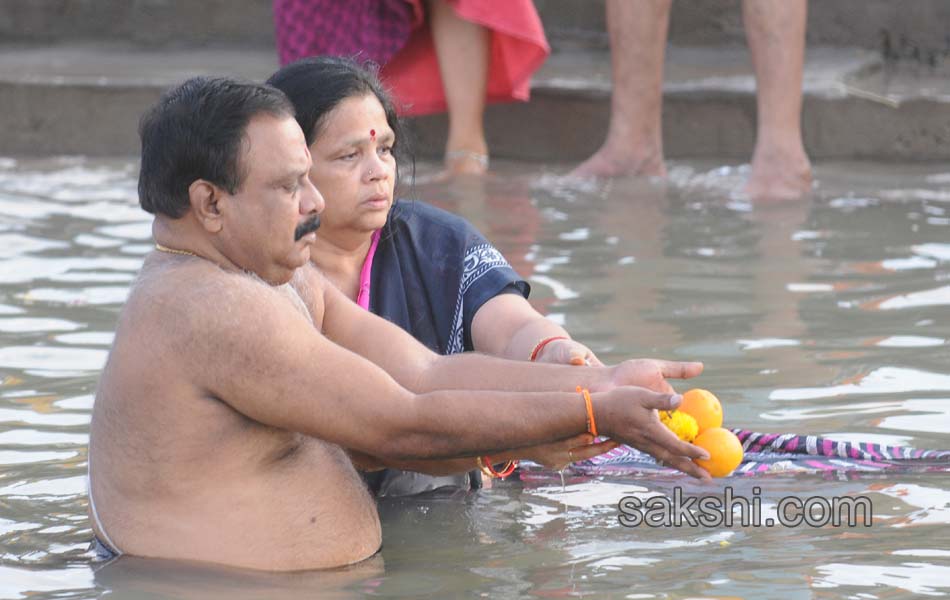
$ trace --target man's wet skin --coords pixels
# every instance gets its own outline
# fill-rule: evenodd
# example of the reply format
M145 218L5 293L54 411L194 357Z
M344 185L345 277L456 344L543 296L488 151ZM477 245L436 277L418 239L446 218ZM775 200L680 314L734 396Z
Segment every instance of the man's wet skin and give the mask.
M253 568L287 570L333 566L355 562L374 554L380 545L380 529L374 505L345 453L337 446L303 434L266 426L240 413L214 392L214 364L217 360L247 364L248 377L268 377L268 373L254 373L255 347L216 347L207 339L192 339L195 332L223 327L259 328L261 315L279 313L295 315L299 327L311 327L323 317L318 293L303 300L289 285L274 287L243 273L223 271L211 259L154 252L145 262L118 324L113 352L102 376L94 410L91 455L93 491L107 533L123 553L214 562ZM248 129L248 164L264 164L276 169L294 166L305 175L310 165L304 139L293 120L255 117ZM279 262L306 263L310 248L299 240L316 229L320 218L287 211L287 242L294 236L294 246L269 247ZM251 170L245 188L281 174ZM258 152L280 159L253 162ZM320 277L311 271L312 286L320 286ZM259 336L279 335L272 331L259 330ZM302 274L299 283L308 285Z

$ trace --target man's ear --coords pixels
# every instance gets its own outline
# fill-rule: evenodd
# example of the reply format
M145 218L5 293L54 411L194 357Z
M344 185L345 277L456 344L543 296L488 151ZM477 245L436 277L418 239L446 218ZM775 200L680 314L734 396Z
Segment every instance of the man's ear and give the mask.
M224 190L202 178L191 183L188 189L190 202L194 215L201 226L210 233L218 233L223 227L220 202L224 199Z

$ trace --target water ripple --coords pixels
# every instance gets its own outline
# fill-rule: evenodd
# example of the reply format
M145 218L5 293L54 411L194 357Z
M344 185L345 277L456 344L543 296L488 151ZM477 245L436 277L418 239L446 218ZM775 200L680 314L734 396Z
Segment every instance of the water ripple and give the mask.
M58 241L41 239L16 233L5 233L0 235L0 258L8 258L16 256L40 252L51 249L59 249L68 247L67 243Z
M7 446L77 446L84 447L88 442L88 434L40 431L40 430L21 428L0 432L0 445Z
M935 289L899 295L875 302L868 306L881 310L899 310L913 308L950 305L950 286L944 286Z
M83 326L74 322L61 319L43 318L30 318L0 318L0 332L14 333L37 332L75 331Z
M891 415L880 420L878 426L882 428L914 432L945 433L950 430L950 400L907 400L902 403L904 410L913 414L907 414Z
M39 425L51 427L69 427L89 424L89 414L60 413L38 413L31 410L20 410L4 408L0 407L0 424L22 424Z
M148 240L152 238L152 232L151 221L140 222L101 227L97 228L98 233L116 238L131 240Z
M55 461L65 461L76 457L80 454L77 452L64 452L42 451L34 452L12 451L6 451L0 450L0 465L7 465L30 464Z
M916 393L924 391L950 391L950 375L908 368L890 367L882 367L858 378L857 382L824 387L810 387L777 389L769 394L769 400L804 400L822 398L828 398L846 395Z
M86 495L86 475L75 476L51 479L33 479L26 481L20 481L0 488L0 497L15 498L48 499L52 497L65 496L73 497Z
M0 348L0 366L10 368L32 371L36 370L45 371L66 371L71 373L78 371L99 371L105 363L108 351L95 349L66 348L39 346L10 346Z
M89 305L122 305L126 300L129 293L129 287L105 286L74 289L37 288L23 294L19 297L25 302L34 303L44 303L76 306Z
M10 589L19 590L17 597L30 597L49 592L54 593L56 597L63 597L64 592L71 590L91 589L95 587L93 572L89 568L51 569L42 570L12 567L0 565L0 580Z
M58 335L53 339L64 344L75 345L101 346L110 347L114 339L114 332L99 332L87 331L85 332L73 333Z
M137 272L141 265L141 260L117 257L85 258L45 258L29 256L0 261L0 284L12 284L33 283L37 281L63 275L71 271L92 274L98 271L116 271Z
M916 348L925 347L931 347L942 346L946 344L946 340L942 338L937 338L921 336L913 336L907 335L901 336L889 336L876 342L876 346L885 347Z
M933 258L943 262L950 261L950 244L936 243L929 243L912 246L912 251L917 254Z
M888 564L864 564L832 563L815 567L818 574L814 576L811 584L814 589L829 589L847 586L877 590L883 588L902 590L915 594L930 595L946 595L938 590L950 590L950 567L922 562L909 562L898 565Z

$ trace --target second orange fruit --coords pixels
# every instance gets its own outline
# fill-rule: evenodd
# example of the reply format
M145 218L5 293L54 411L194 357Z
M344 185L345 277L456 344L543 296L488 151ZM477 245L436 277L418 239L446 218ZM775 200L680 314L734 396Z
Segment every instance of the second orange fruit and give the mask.
M741 443L731 431L719 427L715 427L706 430L699 434L693 442L694 445L704 448L710 455L709 460L694 459L695 463L710 473L711 477L723 477L729 474L742 462L743 454L743 448Z
M722 426L723 420L723 414L721 404L717 397L707 390L696 388L683 393L683 400L676 410L689 414L696 420L698 427L698 433L702 434L705 430Z

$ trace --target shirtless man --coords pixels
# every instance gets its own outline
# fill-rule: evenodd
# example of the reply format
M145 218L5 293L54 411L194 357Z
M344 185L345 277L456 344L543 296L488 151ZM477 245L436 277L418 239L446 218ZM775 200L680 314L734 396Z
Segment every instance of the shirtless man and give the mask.
M307 178L312 159L284 94L268 86L198 77L169 92L143 119L139 196L144 209L155 214L153 233L158 251L147 257L120 316L115 340L96 395L90 436L90 509L97 538L118 552L141 556L202 561L267 570L314 569L350 564L375 554L380 545L380 526L374 505L344 448L387 464L433 459L471 457L562 440L589 431L585 402L574 386L590 388L599 433L638 447L697 478L706 474L689 460L706 452L678 440L659 423L654 409L669 409L680 401L663 377L690 377L701 371L701 364L630 361L608 368L539 365L472 354L437 356L400 329L351 303L308 263L323 199Z

